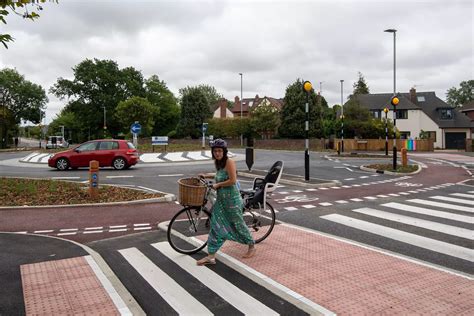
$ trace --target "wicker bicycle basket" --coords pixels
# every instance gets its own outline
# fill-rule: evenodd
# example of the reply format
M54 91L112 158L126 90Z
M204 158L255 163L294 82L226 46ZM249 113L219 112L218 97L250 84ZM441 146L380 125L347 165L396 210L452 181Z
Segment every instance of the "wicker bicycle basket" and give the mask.
M183 178L178 180L179 187L179 191L178 200L181 205L186 206L202 206L203 202L207 188L198 178Z

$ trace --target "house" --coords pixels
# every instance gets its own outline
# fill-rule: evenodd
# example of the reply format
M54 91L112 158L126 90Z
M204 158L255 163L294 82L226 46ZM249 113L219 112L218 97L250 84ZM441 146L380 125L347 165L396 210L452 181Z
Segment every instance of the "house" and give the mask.
M277 111L281 111L283 104L283 99L278 99L270 97L264 96L262 99L258 94L253 98L243 98L241 103L238 96L235 97L235 104L232 110L235 117L245 116L250 116L250 111L254 108L265 105L269 105L274 107ZM242 108L242 113L241 111Z
M230 118L234 117L234 114L228 109L227 104L228 106L228 101L224 98L223 98L219 100L215 107L215 109L213 113L213 117L216 118Z
M459 111L467 116L468 116L471 121L474 121L474 100L471 101L463 105L459 110Z
M448 149L465 149L466 139L472 139L472 134L471 129L474 125L467 116L462 114L454 107L449 105L437 97L434 92L417 92L415 88L411 88L409 93L399 93L398 96L400 100L396 112L396 126L400 133L402 138L406 139L410 138L414 139L419 138L422 130L427 133L429 138L433 139L435 148ZM393 93L384 93L380 94L369 94L352 96L358 101L361 106L368 108L374 117L382 119L385 115L383 109L386 107L390 110L387 116L389 119L393 119L393 107L390 103Z

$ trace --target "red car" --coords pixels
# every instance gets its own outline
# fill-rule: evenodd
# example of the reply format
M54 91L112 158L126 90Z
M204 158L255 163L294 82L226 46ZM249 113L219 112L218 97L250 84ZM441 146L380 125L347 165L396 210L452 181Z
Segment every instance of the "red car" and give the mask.
M66 170L69 168L76 169L79 167L88 167L90 161L95 160L99 161L99 166L104 167L111 166L118 170L126 169L136 164L139 159L139 154L133 144L125 140L104 139L85 142L73 149L56 153L48 159L48 165L59 170Z

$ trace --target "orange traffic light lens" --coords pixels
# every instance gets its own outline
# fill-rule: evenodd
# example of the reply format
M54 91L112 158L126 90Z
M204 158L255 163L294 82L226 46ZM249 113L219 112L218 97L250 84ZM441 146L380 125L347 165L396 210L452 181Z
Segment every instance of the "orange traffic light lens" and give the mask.
M391 104L394 105L398 105L399 103L399 98L395 97L393 97L391 101Z

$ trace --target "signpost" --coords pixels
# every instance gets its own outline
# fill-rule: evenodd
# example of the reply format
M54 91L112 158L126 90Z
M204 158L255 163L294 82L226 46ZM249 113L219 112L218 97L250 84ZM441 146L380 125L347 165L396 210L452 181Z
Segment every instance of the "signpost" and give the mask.
M89 194L92 200L93 199L97 199L99 195L99 162L95 160L93 160L89 162Z
M168 136L152 136L152 141L153 153L154 151L154 146L158 146L163 145L165 146L165 153L166 151L166 147L169 143L169 141Z
M136 148L137 146L137 141L138 135L141 131L141 126L138 121L135 121L135 123L131 125L130 131L132 132L133 136L133 143Z
M203 123L202 126L202 149L205 149L205 134L207 131L208 127L208 123Z

